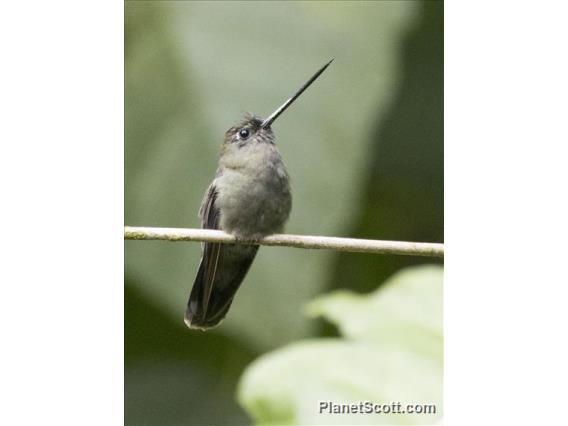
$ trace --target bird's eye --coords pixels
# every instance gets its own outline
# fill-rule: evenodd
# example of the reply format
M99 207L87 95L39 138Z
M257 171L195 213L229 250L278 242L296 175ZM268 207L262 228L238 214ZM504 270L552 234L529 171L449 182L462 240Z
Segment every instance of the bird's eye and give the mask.
M239 137L244 140L245 139L247 139L249 137L250 133L248 129L241 129L239 132Z

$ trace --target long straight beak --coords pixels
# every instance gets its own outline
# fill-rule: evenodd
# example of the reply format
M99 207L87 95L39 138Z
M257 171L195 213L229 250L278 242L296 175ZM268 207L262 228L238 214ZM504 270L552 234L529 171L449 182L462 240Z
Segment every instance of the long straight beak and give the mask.
M280 115L313 83L325 70L333 61L335 59L332 59L320 69L290 98L281 106L276 110L267 118L263 122L260 126L263 128L271 127L270 126L276 119Z

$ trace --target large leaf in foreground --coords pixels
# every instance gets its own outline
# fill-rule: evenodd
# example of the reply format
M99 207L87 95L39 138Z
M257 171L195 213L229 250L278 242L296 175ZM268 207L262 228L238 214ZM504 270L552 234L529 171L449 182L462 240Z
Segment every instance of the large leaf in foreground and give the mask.
M280 349L260 358L249 367L242 378L239 389L239 399L241 403L258 424L434 424L440 420L442 409L442 268L438 266L421 266L407 269L395 275L377 291L368 295L357 295L343 290L321 298L310 304L309 312L323 316L338 326L344 338L306 340ZM403 411L407 404L435 404L435 414L338 414L320 413L320 403L326 401L342 404L368 401L380 404L400 403Z

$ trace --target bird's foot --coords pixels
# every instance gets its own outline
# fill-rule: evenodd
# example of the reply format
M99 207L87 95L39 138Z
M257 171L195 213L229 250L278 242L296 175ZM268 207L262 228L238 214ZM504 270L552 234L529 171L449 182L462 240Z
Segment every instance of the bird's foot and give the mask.
M265 235L259 234L248 234L244 235L239 233L234 233L235 239L236 239L238 243L249 244L254 244L259 242L264 236Z

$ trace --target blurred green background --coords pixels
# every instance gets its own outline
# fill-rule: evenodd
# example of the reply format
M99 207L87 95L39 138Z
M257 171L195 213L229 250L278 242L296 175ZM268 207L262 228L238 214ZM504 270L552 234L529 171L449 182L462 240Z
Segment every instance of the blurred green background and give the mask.
M134 226L199 227L197 213L203 194L215 172L223 133L247 111L266 116L294 92L311 74L332 57L336 61L275 125L276 140L292 178L294 208L286 230L291 233L437 242L443 242L443 4L439 2L171 2L125 2L125 224ZM255 383L241 377L256 377L254 359L288 345L336 340L343 321L320 312L331 323L305 315L305 306L317 297L339 288L361 293L374 292L389 276L407 266L436 262L428 258L354 254L262 247L223 325L205 333L187 330L182 317L200 257L200 244L129 240L125 244L125 421L127 425L238 424L313 421L298 415L302 407L289 408L285 415L272 417L272 401L263 401L261 410L253 403ZM441 395L441 321L430 316L441 315L441 302L438 309L425 311L424 316L438 325L426 351L437 367L424 367L423 361L409 361L409 371L420 365L428 374L425 387ZM406 329L405 352L415 354L418 337ZM442 277L431 279L432 267L412 271L425 274L436 290ZM440 302L441 291L431 291L416 300ZM418 298L418 290L410 290L407 296L395 299L391 306ZM378 311L373 321L384 325L393 317ZM372 334L375 343L385 346L391 337ZM286 392L300 391L296 382Z

